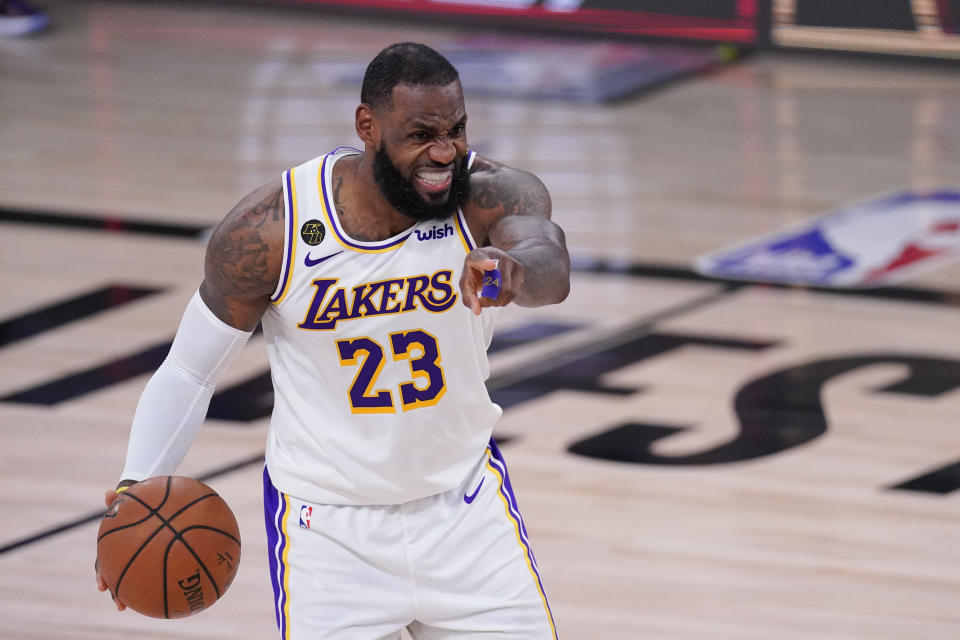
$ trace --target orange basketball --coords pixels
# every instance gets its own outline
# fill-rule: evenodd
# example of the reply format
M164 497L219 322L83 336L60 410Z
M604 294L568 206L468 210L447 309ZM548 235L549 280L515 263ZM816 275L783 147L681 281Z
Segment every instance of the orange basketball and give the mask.
M240 558L240 536L236 518L226 502L210 487L195 479L179 476L157 476L136 484L117 496L105 513L97 537L97 560L100 572L115 597L135 611L155 618L180 618L192 615L209 607L225 593L236 574Z

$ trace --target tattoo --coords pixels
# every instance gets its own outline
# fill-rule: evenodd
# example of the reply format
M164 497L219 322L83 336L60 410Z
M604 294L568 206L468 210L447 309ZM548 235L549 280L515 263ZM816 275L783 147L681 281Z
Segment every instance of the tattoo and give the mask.
M340 191L343 184L343 178L344 177L340 176L336 178L333 191L334 195L334 199L335 205L338 210L341 208Z
M504 216L529 214L542 208L548 196L544 187L536 181L526 180L516 180L500 181L492 180L478 180L476 184L471 184L471 198L476 205L484 209L493 209L502 208Z
M205 288L210 295L203 297L216 315L229 324L240 327L248 324L242 307L250 301L268 296L275 288L279 275L277 271L279 262L275 256L277 241L282 242L283 214L282 188L270 190L261 201L251 204L247 198L238 204L215 231L208 244L205 263Z
M224 290L240 292L252 290L264 283L267 272L267 255L270 247L263 240L258 230L262 223L251 215L245 215L236 226L224 233L214 234L208 249L208 265L213 268L213 276L220 283L227 285Z
M333 195L334 203L339 219L341 225L348 234L355 240L366 242L370 242L382 240L382 237L378 237L358 227L357 221L353 219L340 197L341 188L343 185L343 177L339 176L334 179Z

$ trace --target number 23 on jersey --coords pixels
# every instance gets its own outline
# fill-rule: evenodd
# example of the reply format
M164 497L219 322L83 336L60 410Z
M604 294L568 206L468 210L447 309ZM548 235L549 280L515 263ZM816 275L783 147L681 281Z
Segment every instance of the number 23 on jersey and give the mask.
M421 329L391 333L388 337L393 362L407 360L412 380L398 384L399 399L403 411L434 405L440 400L446 389L437 340L433 335ZM336 343L341 366L359 366L348 393L352 413L396 413L396 408L393 391L389 389L377 389L377 381L386 361L384 348L380 343L368 336L339 340Z

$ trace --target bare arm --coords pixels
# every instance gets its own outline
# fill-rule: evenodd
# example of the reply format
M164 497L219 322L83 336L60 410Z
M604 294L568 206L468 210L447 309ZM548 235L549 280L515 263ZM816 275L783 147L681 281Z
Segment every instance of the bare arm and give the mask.
M503 306L511 302L530 307L556 303L564 300L569 292L569 258L562 229L551 220L551 201L547 189L534 174L499 165L487 160L480 160L476 179L472 179L470 203L465 209L472 232L480 246L468 255L461 283L464 303L478 313L484 306ZM500 295L495 299L477 297L476 293L482 280L483 271L493 266L493 260L497 261L501 276Z
M283 220L284 216L282 188L279 180L254 191L239 202L214 231L208 244L205 261L205 278L200 288L200 294L204 302L217 317L228 325L246 331L254 330L270 302L270 297L278 283L282 266L284 235Z

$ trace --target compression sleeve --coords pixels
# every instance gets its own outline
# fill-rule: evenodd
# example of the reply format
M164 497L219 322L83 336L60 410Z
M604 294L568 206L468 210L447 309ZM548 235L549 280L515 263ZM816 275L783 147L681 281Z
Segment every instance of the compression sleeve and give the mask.
M203 301L198 290L187 306L167 357L149 381L140 398L132 423L125 464L121 479L140 480L159 475L171 475L186 455L205 417L217 380L243 347L252 334L229 326L216 317Z

